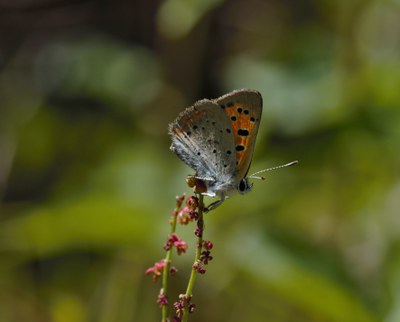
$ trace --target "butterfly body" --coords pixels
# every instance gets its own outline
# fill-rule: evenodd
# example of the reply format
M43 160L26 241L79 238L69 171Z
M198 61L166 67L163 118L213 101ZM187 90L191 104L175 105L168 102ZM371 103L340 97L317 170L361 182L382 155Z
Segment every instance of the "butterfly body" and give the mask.
M195 175L190 177L190 183L198 193L212 197L219 196L222 202L225 198L236 192L245 193L249 191L251 187L248 183L246 176L250 166L262 111L262 98L259 92L252 90L238 90L213 100L204 99L197 102L192 106L183 111L169 127L169 133L172 139L171 150L185 163L195 170Z

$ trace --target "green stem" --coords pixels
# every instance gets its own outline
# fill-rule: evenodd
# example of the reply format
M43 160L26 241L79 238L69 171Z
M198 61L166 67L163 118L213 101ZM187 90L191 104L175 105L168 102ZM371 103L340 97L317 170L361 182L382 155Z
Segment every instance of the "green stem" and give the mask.
M196 250L194 263L188 283L187 289L184 297L188 300L185 306L182 318L182 322L188 322L189 308L188 303L192 295L193 289L197 274L197 270L195 264L200 262L200 258L203 246L203 236L202 238L204 225L203 218L203 210L204 206L203 195L199 194L199 206L198 219L197 223L201 231L197 240L197 246Z
M173 248L171 247L166 253L165 262L165 266L163 271L162 280L162 286L161 293L167 297L168 297L168 279L172 258L172 252ZM177 218L177 214L181 208L176 206L174 214L171 218L171 229L170 234L174 233L176 230ZM163 305L162 308L162 322L166 322L168 317L168 305Z

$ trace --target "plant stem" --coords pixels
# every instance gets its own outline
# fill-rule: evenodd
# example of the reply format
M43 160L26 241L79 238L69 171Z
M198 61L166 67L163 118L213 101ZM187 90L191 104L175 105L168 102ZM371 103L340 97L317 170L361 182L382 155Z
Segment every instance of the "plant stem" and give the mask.
M173 248L171 247L166 253L165 262L165 266L163 271L162 282L162 286L161 293L167 297L168 297L168 279L172 258L172 254ZM181 208L177 206L175 209L174 214L171 218L171 229L170 234L174 233L176 229L177 218L177 214ZM162 308L162 322L166 322L167 320L168 315L169 311L168 309L169 305L163 305Z
M191 274L188 283L187 289L185 295L187 302L184 309L182 320L182 322L188 321L189 307L188 303L191 297L196 277L198 272L195 263L199 263L202 250L203 246L203 227L204 229L203 214L204 202L203 200L204 196L200 194L198 195L199 201L199 207L197 225L200 231L199 235L197 239L197 244L194 263L193 264Z

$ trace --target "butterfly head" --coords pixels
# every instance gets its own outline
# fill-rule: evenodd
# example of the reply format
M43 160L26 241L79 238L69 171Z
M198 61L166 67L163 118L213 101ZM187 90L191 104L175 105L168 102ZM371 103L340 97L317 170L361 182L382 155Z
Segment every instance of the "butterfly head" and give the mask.
M248 179L247 178L242 178L237 186L237 189L240 194L244 194L248 193L251 189L253 185L253 183L249 183Z

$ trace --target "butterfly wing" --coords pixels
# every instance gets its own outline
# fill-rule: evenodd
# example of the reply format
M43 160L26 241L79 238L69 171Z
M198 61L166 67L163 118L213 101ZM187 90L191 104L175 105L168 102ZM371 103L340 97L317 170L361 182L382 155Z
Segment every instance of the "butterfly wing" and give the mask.
M172 138L171 150L184 162L196 171L196 177L205 181L208 189L208 195L213 196L217 193L226 190L232 181L236 166L235 149L235 143L232 134L231 122L221 107L213 101L209 100L202 100L183 111L174 122L169 125L169 133Z
M239 90L227 94L215 100L215 101L222 109L228 117L232 128L236 154L236 172L237 180L240 180L245 177L249 169L252 159L254 148L262 113L262 96L258 91L250 90Z

